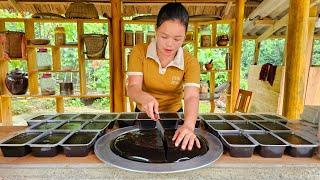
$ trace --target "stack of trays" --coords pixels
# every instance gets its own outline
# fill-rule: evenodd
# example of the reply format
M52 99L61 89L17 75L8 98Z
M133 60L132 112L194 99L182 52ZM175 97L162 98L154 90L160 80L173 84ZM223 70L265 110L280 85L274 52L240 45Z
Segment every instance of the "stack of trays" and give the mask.
M315 150L318 145L302 136L295 134L287 125L286 127L287 121L284 117L278 115L262 114L203 114L199 117L204 120L204 128L216 136L220 138L226 150L229 151L230 155L234 157L251 157L255 150L261 157L276 158L280 158L285 153L286 153L294 157L312 157Z
M40 115L27 121L30 126L27 130L1 141L0 145L2 152L5 157L19 157L24 156L31 152L33 156L42 157L52 157L57 155L62 149L66 156L75 156L79 157L88 155L98 137L104 134L112 121L120 115L114 113L108 114L69 114L47 115Z

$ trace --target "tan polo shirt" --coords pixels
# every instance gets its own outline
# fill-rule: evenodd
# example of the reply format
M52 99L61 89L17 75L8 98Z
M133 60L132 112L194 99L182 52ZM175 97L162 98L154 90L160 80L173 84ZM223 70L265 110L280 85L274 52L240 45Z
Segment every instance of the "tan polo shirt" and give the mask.
M183 89L185 87L190 86L198 88L200 87L200 69L198 61L188 52L181 47L179 49L173 61L170 62L166 67L162 68L160 62L159 58L156 51L156 42L154 39L149 45L145 44L139 44L134 47L129 58L128 69L127 75L139 75L143 76L143 81L142 90L150 94L158 100L159 104L159 111L166 112L175 112L182 107ZM141 104L137 104L138 108L141 109Z

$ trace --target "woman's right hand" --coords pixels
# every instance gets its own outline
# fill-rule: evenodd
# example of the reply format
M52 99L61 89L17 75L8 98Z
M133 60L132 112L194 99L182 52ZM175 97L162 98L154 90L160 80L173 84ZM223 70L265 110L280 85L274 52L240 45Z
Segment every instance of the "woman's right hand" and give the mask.
M158 120L159 118L159 114L158 110L159 104L156 99L152 96L148 94L149 95L144 95L141 101L142 109L145 113L146 112L149 117L154 120Z

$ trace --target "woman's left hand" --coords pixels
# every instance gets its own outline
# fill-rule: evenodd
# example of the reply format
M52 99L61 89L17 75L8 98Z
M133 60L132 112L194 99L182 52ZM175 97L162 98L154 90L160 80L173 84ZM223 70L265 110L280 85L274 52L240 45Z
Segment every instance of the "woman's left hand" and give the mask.
M181 147L182 148L180 149L185 150L187 146L189 151L192 150L194 143L196 143L196 145L199 149L201 147L200 144L200 143L194 132L194 124L193 126L189 126L184 124L185 125L180 126L176 131L172 139L174 142L175 140L175 146L178 147L182 142Z

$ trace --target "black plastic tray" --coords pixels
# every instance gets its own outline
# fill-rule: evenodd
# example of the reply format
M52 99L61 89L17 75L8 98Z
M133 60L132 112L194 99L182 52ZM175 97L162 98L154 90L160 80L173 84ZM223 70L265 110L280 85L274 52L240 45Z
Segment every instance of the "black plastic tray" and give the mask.
M32 126L40 122L44 121L53 117L55 115L48 115L42 114L44 115L38 115L27 120L27 122L28 126Z
M201 124L201 120L199 120L197 119L195 124L195 128L199 128ZM184 120L180 120L178 121L178 125L183 125L184 124ZM172 121L172 119L170 121ZM173 122L171 124L173 124ZM166 126L165 124L164 126ZM170 123L170 122L169 122Z
M276 135L270 132L266 132L264 133L251 133L250 135L259 145L257 149L259 153L262 157L271 158L279 158L283 155L285 150L288 145L288 144Z
M184 120L184 113L178 113L180 117L180 119ZM201 117L199 116L197 116L197 120L201 120Z
M222 117L216 114L202 114L200 115L203 120L211 120L220 121L218 120L223 121L224 119Z
M50 130L54 129L62 124L63 121L43 121L41 122L36 124L30 127L29 130L43 131Z
M30 145L32 151L32 155L38 157L52 157L56 156L59 152L60 150L59 143L65 140L70 134L70 132L55 132L51 131L42 134L32 143Z
M288 127L282 124L277 122L267 121L257 121L259 122L254 122L258 125L268 131L277 132L291 132L291 129Z
M53 117L48 119L49 120L69 120L73 118L73 117L77 115L78 114L59 114Z
M94 144L97 138L100 133L96 131L78 131L71 134L66 141L65 141L60 145L63 147L64 153L67 157L82 157L87 156L90 151L91 151Z
M221 117L226 120L231 121L244 121L246 120L238 115L234 114L220 114Z
M249 121L264 121L265 119L255 114L241 114L240 116L244 118Z
M108 113L106 114L101 114L94 119L94 120L105 121L111 121L117 118L119 115L118 113Z
M316 148L319 145L303 137L292 132L276 132L275 134L277 135L289 145L286 150L288 154L294 157L312 157Z
M33 142L41 133L42 132L24 132L17 135L12 136L4 140L0 143L0 147L4 157L21 157L26 155L30 153L31 151L31 149L28 144Z
M279 115L273 114L260 114L260 116L264 117L266 119L281 123L282 124L286 125L288 122L288 120L286 118Z
M221 134L220 137L222 142L226 148L229 152L230 156L235 157L251 157L253 153L256 146L258 145L249 135L240 133L234 133L230 134Z
M81 129L82 127L86 122L84 121L66 121L63 123L54 130L67 131L73 131Z
M238 129L241 131L249 133L256 132L264 132L265 130L257 125L253 123L248 121L244 122L240 121L242 122L234 122L230 123L232 124Z
M83 125L81 129L84 130L90 130L104 132L104 131L108 126L110 122L108 121L95 121L91 120L93 121L88 121Z
M179 119L180 118L178 114L179 113L169 112L163 112L159 114L161 120L162 119Z
M80 121L92 120L98 115L94 114L80 114L76 116L71 119L71 120Z
M204 121L204 128L209 132L218 137L220 137L220 134L227 133L239 133L239 131L234 125L229 122L225 121L212 121L206 120L208 121Z

